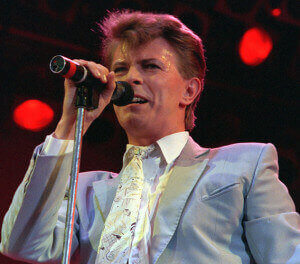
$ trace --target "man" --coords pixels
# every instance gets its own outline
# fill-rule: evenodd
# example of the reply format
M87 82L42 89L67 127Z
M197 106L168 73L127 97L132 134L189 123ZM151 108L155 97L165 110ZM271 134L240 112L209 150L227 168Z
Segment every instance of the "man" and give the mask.
M119 175L101 171L81 173L79 177L75 228L72 247L73 252L79 246L81 263L230 263L300 263L300 242L299 217L285 186L277 178L278 169L276 151L273 145L253 143L237 144L215 149L206 149L199 146L187 135L194 125L194 110L203 87L205 64L201 39L171 15L158 15L135 12L116 12L109 15L100 26L104 34L103 51L105 66L92 62L76 60L80 64L86 66L96 78L107 85L99 100L99 109L86 113L85 130L99 116L110 100L116 80L129 82L133 88L135 96L132 103L123 107L113 106L120 125L125 129L129 143L123 159L123 167ZM55 131L42 145L36 148L24 180L16 192L11 206L3 221L1 252L16 259L38 262L56 263L61 259L66 208L65 193L70 166L75 117L74 96L76 88L70 80L66 80L63 113Z

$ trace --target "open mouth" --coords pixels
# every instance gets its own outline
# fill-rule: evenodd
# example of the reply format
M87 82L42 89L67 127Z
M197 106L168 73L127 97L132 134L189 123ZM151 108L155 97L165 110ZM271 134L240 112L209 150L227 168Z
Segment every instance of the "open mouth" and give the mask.
M142 104L149 102L148 101L148 100L137 97L134 97L131 102L133 103Z

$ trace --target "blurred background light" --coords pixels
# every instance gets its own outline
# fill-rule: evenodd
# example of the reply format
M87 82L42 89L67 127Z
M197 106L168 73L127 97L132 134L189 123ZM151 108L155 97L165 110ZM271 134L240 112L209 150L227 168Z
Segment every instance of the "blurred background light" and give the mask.
M53 119L54 115L54 112L51 107L47 104L41 101L37 100L27 100L21 104L16 107L13 113L13 118L15 123L21 127L28 130L35 131L39 131L46 127L50 124Z
M277 17L281 15L282 11L280 8L276 8L272 10L271 13L274 17Z
M260 28L255 27L246 31L242 37L239 46L239 54L242 61L247 65L252 66L256 66L262 63L269 55L273 47L273 42L268 32Z

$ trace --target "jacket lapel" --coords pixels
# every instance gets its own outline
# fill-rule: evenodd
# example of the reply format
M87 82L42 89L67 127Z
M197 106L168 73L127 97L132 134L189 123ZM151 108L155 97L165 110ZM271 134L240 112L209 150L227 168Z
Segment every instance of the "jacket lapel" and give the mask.
M93 188L95 194L92 201L95 215L94 216L94 222L93 220L92 225L88 230L88 234L91 245L96 252L98 250L99 242L104 226L104 222L108 215L119 183L119 177L113 177L108 179L93 182Z
M190 137L182 152L176 161L166 187L160 200L158 210L154 220L153 233L151 247L151 255L152 263L155 263L166 247L171 239L178 225L182 213L189 196L204 170L208 161L205 157L209 150L202 148L193 141L191 137Z
M118 177L112 177L114 178L99 181L93 182L93 187L95 192L96 202L96 208L100 211L102 220L103 220L104 222L108 215L114 198L116 193L120 178ZM100 208L97 208L97 202Z

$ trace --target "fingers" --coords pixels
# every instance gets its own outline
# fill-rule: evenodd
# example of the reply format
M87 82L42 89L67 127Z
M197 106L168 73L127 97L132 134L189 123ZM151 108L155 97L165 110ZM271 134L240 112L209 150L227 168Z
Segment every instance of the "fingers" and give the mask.
M98 64L92 61L88 61L79 59L74 59L73 61L85 67L92 73L95 78L99 79L102 83L106 84L104 89L102 91L99 98L99 106L103 106L104 107L110 102L111 98L116 86L115 79L115 73L113 72L109 72L109 70L104 66L100 64Z
M108 102L109 102L114 91L116 87L115 78L115 74L114 72L110 72L107 76L107 82L106 89L103 90L100 97L100 100L103 99Z
M115 90L116 86L115 78L115 74L112 70L107 76L107 86L108 90L112 91L113 92Z
M76 59L72 60L74 61L83 66L84 66L89 69L89 70L93 75L95 78L100 79L102 83L107 83L107 75L109 74L109 70L107 68L100 64L98 64L92 61L88 61L80 59Z

